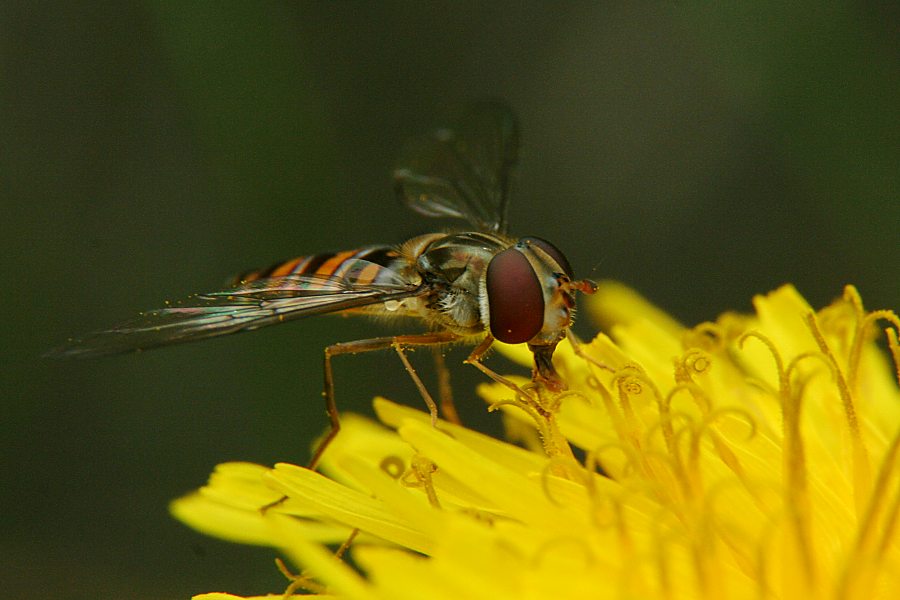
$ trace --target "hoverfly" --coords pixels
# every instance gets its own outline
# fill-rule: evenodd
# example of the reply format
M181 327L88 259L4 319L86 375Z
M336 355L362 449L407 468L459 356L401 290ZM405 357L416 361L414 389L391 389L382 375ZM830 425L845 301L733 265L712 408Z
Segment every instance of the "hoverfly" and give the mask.
M117 326L72 340L49 355L65 357L90 357L134 351L246 331L307 316L339 312L412 317L427 325L428 333L392 336L334 344L325 349L324 394L332 429L315 452L309 468L313 468L340 426L335 405L331 359L337 355L388 349L396 350L436 419L437 408L403 353L404 348L434 346L467 339L477 344L465 362L518 391L516 386L480 362L494 340L510 344L527 343L534 357L532 381L556 391L562 387L552 363L553 352L573 322L575 292L592 293L597 286L589 280L575 280L569 261L552 243L537 237L514 238L506 236L506 212L512 173L518 155L518 127L511 109L497 102L474 105L456 129L441 129L409 143L392 175L399 200L416 212L431 217L466 219L475 231L423 234L396 246L369 246L340 252L302 256L242 275L229 289L196 295L178 304L146 312Z

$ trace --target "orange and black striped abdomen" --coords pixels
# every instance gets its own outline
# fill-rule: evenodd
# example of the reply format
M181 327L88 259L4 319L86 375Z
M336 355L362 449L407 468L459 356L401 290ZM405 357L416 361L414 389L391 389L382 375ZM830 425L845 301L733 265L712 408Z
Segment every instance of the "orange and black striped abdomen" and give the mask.
M237 286L262 279L296 275L307 275L332 279L344 279L355 284L364 285L388 279L392 279L396 276L395 271L389 268L401 256L392 246L368 246L362 248L337 252L303 256L280 262L265 269L249 271L241 274L232 282Z

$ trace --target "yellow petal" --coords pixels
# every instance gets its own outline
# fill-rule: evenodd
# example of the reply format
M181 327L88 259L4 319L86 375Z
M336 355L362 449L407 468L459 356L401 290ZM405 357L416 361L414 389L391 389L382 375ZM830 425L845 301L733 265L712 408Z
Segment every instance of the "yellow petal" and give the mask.
M427 538L408 526L403 519L394 514L379 500L336 483L316 472L300 467L280 462L268 475L274 486L295 501L306 503L312 508L321 512L326 518L353 528L358 528L388 541L421 551L426 551L431 543Z

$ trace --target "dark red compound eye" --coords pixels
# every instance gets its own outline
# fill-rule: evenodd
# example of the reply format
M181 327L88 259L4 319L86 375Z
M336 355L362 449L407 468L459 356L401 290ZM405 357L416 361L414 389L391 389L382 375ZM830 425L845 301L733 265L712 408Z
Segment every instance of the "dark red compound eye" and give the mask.
M541 238L531 236L520 239L520 243L524 243L533 245L541 249L548 255L563 269L563 273L571 279L574 278L572 269L567 259L563 253L551 243Z
M513 247L494 256L488 266L486 276L486 288L489 306L490 329L493 337L502 342L513 344L526 342L535 336L542 328L544 319L544 301L542 287L537 275L526 257Z

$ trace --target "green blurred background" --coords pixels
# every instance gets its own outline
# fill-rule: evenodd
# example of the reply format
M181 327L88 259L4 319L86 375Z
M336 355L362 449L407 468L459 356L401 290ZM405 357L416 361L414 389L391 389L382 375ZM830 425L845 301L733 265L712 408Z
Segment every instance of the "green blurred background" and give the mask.
M226 460L305 462L310 438L326 426L319 399L323 345L389 331L378 324L323 318L201 344L99 361L51 362L37 357L69 336L102 327L168 300L217 287L237 272L301 253L398 240L440 226L403 211L392 196L388 173L404 138L445 122L466 100L505 97L520 113L524 141L511 229L556 240L581 275L627 281L688 324L707 319L726 309L750 310L750 297L791 280L816 306L828 302L854 281L870 307L900 308L900 207L898 203L900 74L897 9L863 3L824 8L814 4L750 3L712 11L705 6L485 3L325 3L5 2L0 5L0 165L2 292L3 471L0 544L3 597L176 598L211 589L247 593L282 589L270 551L227 545L196 534L168 517L167 501L201 484L214 464ZM339 358L336 373L340 406L365 411L375 393L416 404L421 401L394 356ZM457 396L467 397L480 378L454 366ZM480 404L467 402L469 415L483 413Z

